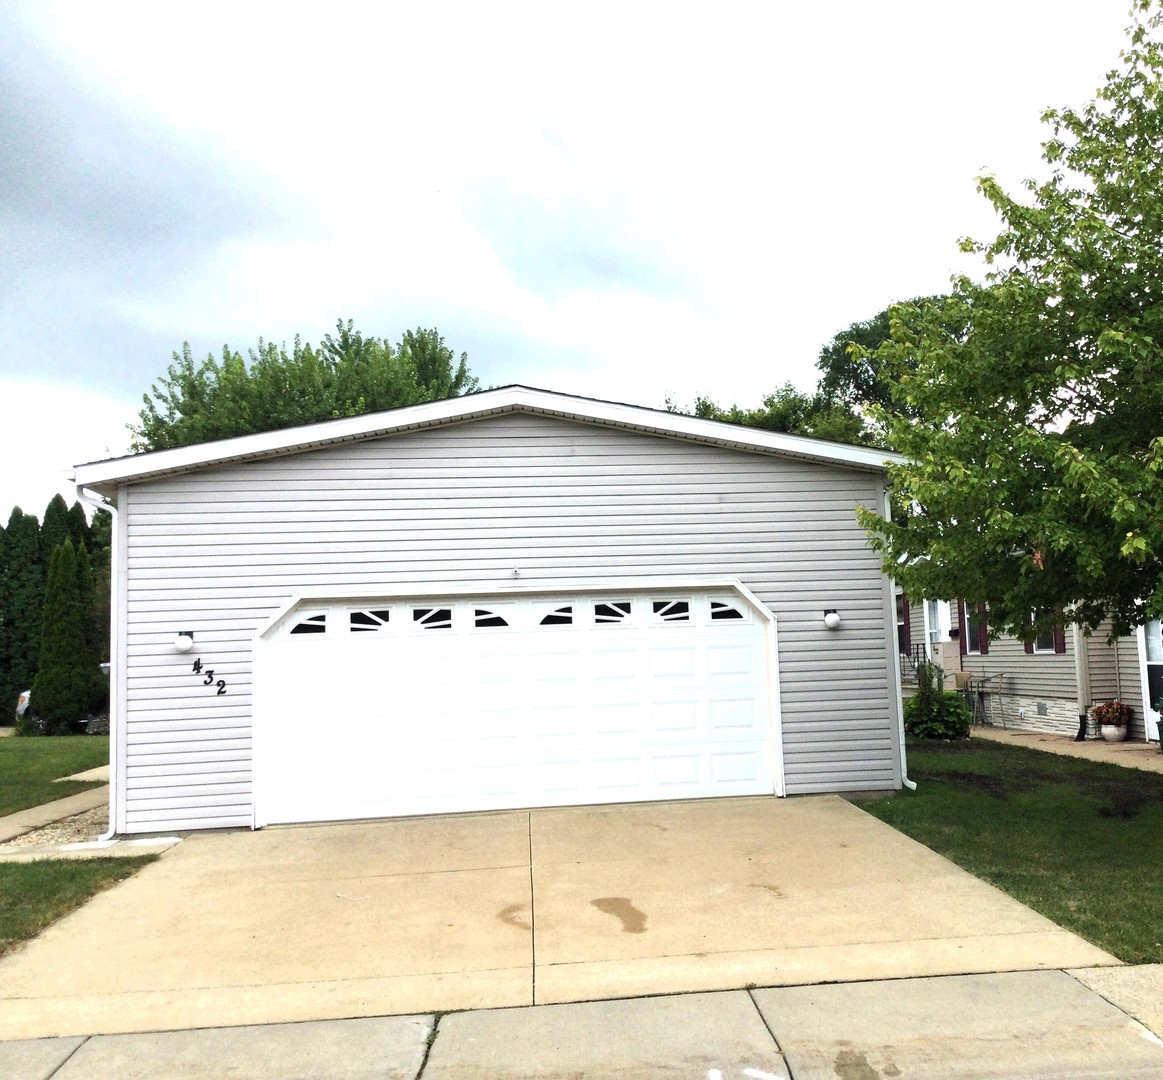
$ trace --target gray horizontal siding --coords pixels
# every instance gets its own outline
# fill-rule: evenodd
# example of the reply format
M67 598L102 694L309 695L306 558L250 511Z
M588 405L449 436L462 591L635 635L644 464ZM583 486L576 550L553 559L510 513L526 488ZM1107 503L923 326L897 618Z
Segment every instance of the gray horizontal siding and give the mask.
M1003 675L1001 685L1003 694L1019 695L1026 698L1050 699L1077 702L1077 683L1074 650L1074 627L1068 625L1065 630L1066 652L1059 654L1047 652L1026 653L1022 642L1013 637L1003 636L991 639L988 644L988 655L968 654L962 655L962 669L978 677ZM955 610L953 617L954 625L958 625L958 616Z
M668 575L738 576L774 611L779 621L785 769L789 793L899 785L890 685L892 626L887 624L879 562L853 518L856 505L880 507L880 480L870 472L701 445L537 416L519 414L130 485L123 496L126 530L128 829L134 831L249 823L250 645L257 627L304 588L342 591L512 584L514 565L526 584ZM220 698L189 670L195 656L229 684ZM173 634L192 629L196 648L186 656L172 651ZM830 633L821 624L825 607L841 610L843 629Z
M1146 739L1145 706L1139 662L1138 640L1134 635L1118 638L1113 643L1107 642L1110 624L1103 624L1088 642L1092 699L1096 702L1107 700L1122 700L1133 707L1134 714L1128 730L1129 738Z

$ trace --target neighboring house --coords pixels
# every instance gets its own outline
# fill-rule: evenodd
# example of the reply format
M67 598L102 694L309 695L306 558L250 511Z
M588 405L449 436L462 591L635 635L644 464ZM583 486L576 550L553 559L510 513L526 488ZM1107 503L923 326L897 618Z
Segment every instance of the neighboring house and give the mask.
M1108 644L1106 627L1088 637L1072 624L1060 625L1030 644L1005 635L990 639L987 610L969 611L963 602L929 601L906 604L897 600L907 624L908 658L926 657L942 661L947 669L965 671L986 692L990 716L1018 729L1077 735L1082 714L1098 702L1119 699L1133 706L1134 714L1128 733L1130 738L1158 740L1159 714L1150 705L1163 697L1163 641L1158 620ZM902 663L907 679L910 663Z
M894 641L893 591L854 516L856 506L886 509L885 453L518 386L372 415L79 466L75 483L116 502L112 703L113 829L129 833L531 806L714 796L898 789L903 775L898 654Z

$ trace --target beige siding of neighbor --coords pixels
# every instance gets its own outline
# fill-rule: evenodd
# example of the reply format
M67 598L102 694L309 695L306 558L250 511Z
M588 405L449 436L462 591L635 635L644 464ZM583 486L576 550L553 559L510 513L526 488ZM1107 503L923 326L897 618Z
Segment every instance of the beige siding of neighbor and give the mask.
M251 824L251 643L258 627L302 589L365 592L450 585L487 588L511 583L516 566L523 584L677 575L738 576L778 618L785 771L788 793L900 787L893 677L894 626L878 561L854 517L855 506L882 507L881 477L874 473L528 414L516 414L200 471L123 487L121 512L128 517L124 603L128 614L125 832ZM342 719L317 702L321 738L342 737ZM171 648L179 630L194 631L195 649L184 656ZM822 625L824 608L837 608L844 625L833 633Z
M1132 706L1134 713L1128 732L1129 738L1146 739L1146 730L1138 645L1135 635L1121 637L1110 643L1106 640L1111 626L1107 623L1102 625L1088 641L1092 701L1121 700Z
M1069 625L1065 629L1065 652L1060 654L1049 652L1027 653L1022 642L1012 637L1005 636L989 640L987 655L965 653L962 657L962 669L978 677L1002 675L1003 693L1028 698L1052 698L1076 701L1077 696L1074 651L1074 627ZM955 626L959 625L959 616L954 610L953 621Z

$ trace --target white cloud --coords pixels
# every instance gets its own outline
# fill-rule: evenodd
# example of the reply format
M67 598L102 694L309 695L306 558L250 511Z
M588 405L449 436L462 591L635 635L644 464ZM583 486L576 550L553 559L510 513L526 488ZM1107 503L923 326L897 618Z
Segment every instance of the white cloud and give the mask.
M137 410L126 402L85 390L20 379L0 378L0 399L7 403L0 429L0 457L6 464L0 472L0 524L6 523L11 508L18 505L26 513L41 517L49 501L58 491L71 506L77 492L70 478L75 465L128 453L127 423L137 420Z
M643 3L374 5L336 0L326 6L207 0L193 8L123 0L115 5L61 0L20 5L20 21L99 108L180 147L161 183L144 183L156 165L147 153L133 164L150 199L175 189L155 213L175 238L124 245L121 273L107 273L109 258L91 260L101 285L65 289L72 252L52 254L61 267L30 276L20 304L40 303L33 316L2 308L12 342L27 342L37 326L70 326L51 363L100 347L123 363L115 377L104 363L66 373L141 394L185 338L198 354L301 334L312 340L351 316L365 333L394 336L410 325L437 325L486 383L517 381L655 405L666 394L751 404L786 379L810 389L818 350L832 335L897 299L945 290L951 272L975 269L955 247L961 234L991 237L996 227L973 177L991 167L1009 189L1037 170L1043 106L1086 101L1122 46L1123 8L1087 0L983 0L969 8L923 0L787 5L725 2L712 8ZM148 200L132 187L119 202L133 221ZM119 162L133 147L126 137L110 157ZM209 170L196 185L191 159Z

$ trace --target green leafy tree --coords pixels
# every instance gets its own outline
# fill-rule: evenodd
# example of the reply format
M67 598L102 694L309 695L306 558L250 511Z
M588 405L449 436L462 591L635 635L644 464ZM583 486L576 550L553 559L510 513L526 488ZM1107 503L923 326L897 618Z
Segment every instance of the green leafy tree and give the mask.
M94 678L85 643L83 610L78 590L78 573L76 556L71 541L66 538L53 552L49 568L45 592L40 651L37 672L32 684L32 702L30 710L38 717L46 734L64 733L87 716L94 692Z
M477 388L477 380L469 373L466 353L457 358L435 330L408 331L395 347L385 339L363 336L350 321L337 323L336 333L325 335L317 349L295 337L292 350L260 339L257 348L249 349L249 360L224 345L220 360L210 356L197 364L187 342L143 401L139 425L130 425L133 451L157 450L393 408L470 392Z
M1110 616L1118 633L1163 612L1163 174L1163 55L1159 40L1160 0L1136 0L1128 46L1093 101L1079 109L1048 110L1043 155L1049 175L1014 198L987 176L978 185L1003 222L1000 234L989 244L965 240L962 248L985 259L984 281L956 277L951 295L937 303L905 305L892 313L892 340L876 349L876 361L892 374L895 413L885 417L891 442L908 460L890 471L896 497L913 511L897 523L862 514L886 568L913 597L953 596L990 604L990 627L1028 638L1065 617L1093 629Z
M44 591L44 569L39 550L39 523L35 515L25 515L19 507L14 507L4 533L3 562L0 566L0 661L0 698L6 723L12 719L19 694L29 689L37 669Z
M853 411L863 414L875 406L890 413L900 410L909 413L908 401L894 401L891 375L884 370L884 359L877 352L881 345L892 339L892 315L895 307L898 320L902 312L941 303L943 296L913 299L905 308L892 304L868 320L854 323L839 333L821 349L816 367L821 372L817 390L827 401L847 404ZM950 333L956 333L958 328L948 327Z
M799 390L792 383L787 383L764 398L761 407L746 410L735 404L725 409L704 396L697 398L692 412L698 417L755 427L776 432L820 438L845 443L871 443L876 441L876 433L866 426L862 418L844 404L829 400L819 393L809 394ZM672 401L667 401L667 408L673 412L681 411Z

